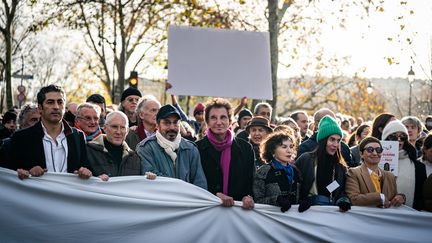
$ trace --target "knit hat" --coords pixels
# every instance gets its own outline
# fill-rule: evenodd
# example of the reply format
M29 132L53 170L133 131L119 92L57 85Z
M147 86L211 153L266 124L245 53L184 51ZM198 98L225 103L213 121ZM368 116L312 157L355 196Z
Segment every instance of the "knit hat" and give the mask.
M246 109L244 109L240 111L238 116L237 123L240 124L241 119L246 116L254 117L253 116L253 115L251 111L245 108Z
M125 100L128 96L135 95L141 97L142 97L142 96L141 92L137 89L132 87L128 87L130 88L125 89L122 94L121 97L121 102Z
M260 116L255 116L257 117L253 117L248 123L245 129L245 130L249 132L249 129L254 126L260 126L266 129L268 132L269 133L273 132L273 129L268 125L270 125L269 120L264 117Z
M201 103L199 103L195 106L193 114L195 116L197 113L204 112L205 106Z
M323 117L319 123L318 128L317 140L318 142L323 139L329 136L336 134L341 136L342 137L343 136L341 128L340 128L335 119L328 115L327 115Z
M3 116L3 118L2 123L5 124L11 120L15 120L17 119L17 115L16 113L11 111L7 111Z
M385 140L389 135L398 132L402 132L408 135L408 133L407 129L400 120L395 120L390 122L385 126L383 131L381 140Z

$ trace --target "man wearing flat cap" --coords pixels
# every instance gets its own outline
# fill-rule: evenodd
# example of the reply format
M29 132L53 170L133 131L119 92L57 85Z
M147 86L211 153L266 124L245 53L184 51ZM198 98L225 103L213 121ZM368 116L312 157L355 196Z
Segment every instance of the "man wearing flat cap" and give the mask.
M163 176L180 179L207 190L207 182L201 164L199 152L195 144L181 137L180 132L180 115L176 108L171 105L166 105L161 107L156 116L157 124L157 128L156 135L148 138L142 141L137 145L136 150L141 160L141 174L148 172L152 172L159 176Z

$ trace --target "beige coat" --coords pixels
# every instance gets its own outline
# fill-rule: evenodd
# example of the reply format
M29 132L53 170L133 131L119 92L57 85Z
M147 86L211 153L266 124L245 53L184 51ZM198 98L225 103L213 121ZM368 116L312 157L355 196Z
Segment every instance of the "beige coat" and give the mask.
M346 188L346 192L348 196L351 200L353 205L362 206L381 206L382 204L380 193L376 191L374 186L371 180L369 172L367 166L364 164L350 169L347 174ZM385 196L385 201L390 201L397 193L397 189L395 177L391 172L386 171L379 169L382 175L381 180L381 188L382 192Z

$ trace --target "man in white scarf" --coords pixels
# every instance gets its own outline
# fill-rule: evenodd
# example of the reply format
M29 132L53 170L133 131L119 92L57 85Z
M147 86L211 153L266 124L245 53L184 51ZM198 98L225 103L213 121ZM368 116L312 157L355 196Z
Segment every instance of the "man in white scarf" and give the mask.
M163 176L180 179L198 186L207 189L207 182L201 164L199 152L195 144L181 137L180 132L180 115L176 108L171 105L166 105L161 107L156 116L157 124L157 129L156 136L148 138L140 142L136 147L136 151L140 157L142 170L140 174L145 174L145 172L153 172L159 176Z

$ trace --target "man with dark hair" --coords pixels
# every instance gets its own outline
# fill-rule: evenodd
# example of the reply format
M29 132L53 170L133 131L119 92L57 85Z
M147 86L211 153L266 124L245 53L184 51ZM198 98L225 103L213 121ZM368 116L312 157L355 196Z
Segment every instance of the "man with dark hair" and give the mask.
M309 125L308 118L309 120L307 113L304 111L294 111L290 116L297 124L299 126L302 140L303 141L307 140L309 137L307 134Z
M156 135L149 138L139 143L136 150L141 160L142 169L142 173L152 172L160 176L175 178L185 181L207 190L207 182L201 164L199 152L195 144L181 137L180 130L180 114L174 106L170 105L166 105L161 107L156 116L157 126Z
M30 128L17 131L11 139L11 158L18 169L18 178L24 179L30 176L41 176L47 171L52 172L73 173L77 174L81 178L86 179L92 176L92 172L88 168L84 135L83 133L69 126L67 122L63 120L66 99L64 90L60 86L54 85L50 85L41 88L37 95L38 107L42 120Z
M216 98L206 104L204 113L206 122L208 127L207 134L205 137L197 142L198 147L200 154L202 166L206 177L209 191L221 199L223 206L230 207L234 205L234 200L242 201L242 207L246 209L252 209L254 206L254 202L251 196L252 194L253 179L255 174L254 153L251 144L241 139L235 138L230 128L232 113L231 105L227 100L220 98Z
M106 103L105 99L102 95L98 94L91 94L86 100L86 102L94 104L99 106L101 110L100 115L99 122L99 126L102 127L104 126L105 121L107 113L106 112Z
M2 125L0 128L0 139L10 138L15 131L17 127L17 123L16 125L17 119L17 115L15 111L13 110L8 110L3 116Z

